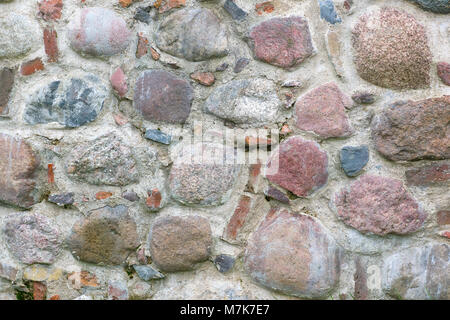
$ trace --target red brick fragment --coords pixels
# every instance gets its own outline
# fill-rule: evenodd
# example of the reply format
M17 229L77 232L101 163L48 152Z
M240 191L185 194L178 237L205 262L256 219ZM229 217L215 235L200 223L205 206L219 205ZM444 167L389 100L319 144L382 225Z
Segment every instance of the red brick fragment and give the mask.
M108 198L112 196L113 194L114 193L101 191L95 194L97 195L95 196L97 200L103 200Z
M61 13L63 6L63 1L61 0L43 0L38 3L39 14L45 21L57 20L61 18Z
M27 76L33 74L37 71L44 70L44 66L42 61L41 58L37 58L30 61L26 62L21 65L21 71L20 71L22 75Z
M215 77L213 73L209 72L195 72L190 75L191 79L192 79L201 84L205 86L209 86L213 85L215 81Z
M161 204L162 196L159 190L155 188L151 191L148 192L148 196L146 200L146 204L148 208L155 210L160 208Z
M224 236L227 239L236 240L238 234L240 230L243 226L250 211L251 203L251 197L244 195L240 199L238 205L235 210L233 215L230 220L226 228Z
M54 165L52 164L48 164L48 183L52 183L56 182L54 180Z
M141 35L143 34L139 33L138 36L138 41L136 55L137 58L140 58L148 53L148 46L149 42L147 38Z
M273 5L272 1L267 1L265 2L256 4L255 7L255 9L258 15L262 15L264 13L270 13L274 11L275 10L274 3Z
M33 282L32 284L33 296L33 300L46 300L46 297L47 287L44 283L40 282Z
M57 41L57 33L54 29L50 28L45 28L47 29L44 29L43 37L45 49L48 58L48 62L56 62L58 61L59 53Z

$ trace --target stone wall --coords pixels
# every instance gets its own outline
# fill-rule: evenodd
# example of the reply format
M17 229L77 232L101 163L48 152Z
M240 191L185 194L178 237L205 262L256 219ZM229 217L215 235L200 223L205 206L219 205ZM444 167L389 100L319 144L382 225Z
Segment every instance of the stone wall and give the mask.
M0 0L0 299L449 299L450 175L450 1L343 0L149 0ZM194 153L192 144L205 153L226 151L250 156L259 150L261 158L251 161L211 163L179 160ZM229 133L233 133L231 148L221 148Z

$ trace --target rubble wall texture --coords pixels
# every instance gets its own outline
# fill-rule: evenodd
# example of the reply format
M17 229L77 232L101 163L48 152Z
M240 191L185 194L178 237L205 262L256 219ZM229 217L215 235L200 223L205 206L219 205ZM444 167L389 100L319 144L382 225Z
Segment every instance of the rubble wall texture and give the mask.
M0 299L430 299L450 299L449 244L450 226L450 1L355 0L134 0L0 0ZM195 147L203 153L221 151L228 132L236 134L229 152L247 155L268 150L269 156L254 162L185 162L183 157L195 154L189 143L192 136Z

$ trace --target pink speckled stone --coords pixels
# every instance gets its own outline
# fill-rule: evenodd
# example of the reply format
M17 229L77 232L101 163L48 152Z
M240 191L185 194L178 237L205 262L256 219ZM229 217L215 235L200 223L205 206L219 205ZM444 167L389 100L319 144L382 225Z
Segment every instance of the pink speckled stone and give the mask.
M339 278L340 270L340 261L341 251L334 240L320 223L312 217L301 214L294 214L285 209L271 211L251 238L245 253L244 264L246 270L253 279L260 284L271 289L290 295L308 298L320 298L326 296L328 292L334 288Z
M312 141L304 140L300 137L296 136L285 140L273 154L268 162L266 170L266 176L268 180L290 191L300 197L305 197L311 195L312 193L326 184L328 177L328 157L326 152L320 149L319 145Z
M80 10L73 19L68 26L68 37L71 47L76 51L97 56L111 56L119 53L125 50L130 43L130 39L131 33L127 26L125 21L112 10L96 7L91 8L85 8Z
M313 132L322 138L341 137L347 137L351 135L353 131L350 124L344 108L349 108L352 104L351 99L342 93L335 83L328 83L312 90L298 100L295 105L296 111L296 123L297 127L303 130Z
M253 50L256 58L267 63L284 68L291 68L296 66L312 55L313 49L310 32L307 21L300 17L288 17L286 18L274 18L263 22L253 28L250 32L249 43Z
M379 235L385 235L390 233L399 234L406 234L414 232L420 228L427 216L419 207L418 203L405 189L401 180L378 176L364 175L349 186L343 189L335 195L334 204L337 210L337 214L344 223L358 230L363 233L371 233Z
M127 79L127 78L122 69L120 67L116 69L116 70L111 76L110 80L113 88L118 94L121 97L126 96L124 95L128 92Z

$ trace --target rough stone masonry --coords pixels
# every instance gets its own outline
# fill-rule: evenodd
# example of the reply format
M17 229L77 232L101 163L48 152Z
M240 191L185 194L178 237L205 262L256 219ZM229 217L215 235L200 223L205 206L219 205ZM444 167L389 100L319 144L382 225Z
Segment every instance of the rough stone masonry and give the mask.
M450 0L271 0L0 0L0 299L65 300L142 299L450 299ZM195 150L220 152L225 150L249 156L257 150L268 150L269 156L254 162L232 163L182 162L196 152L185 148L193 137ZM236 133L232 146L222 149L228 132Z

